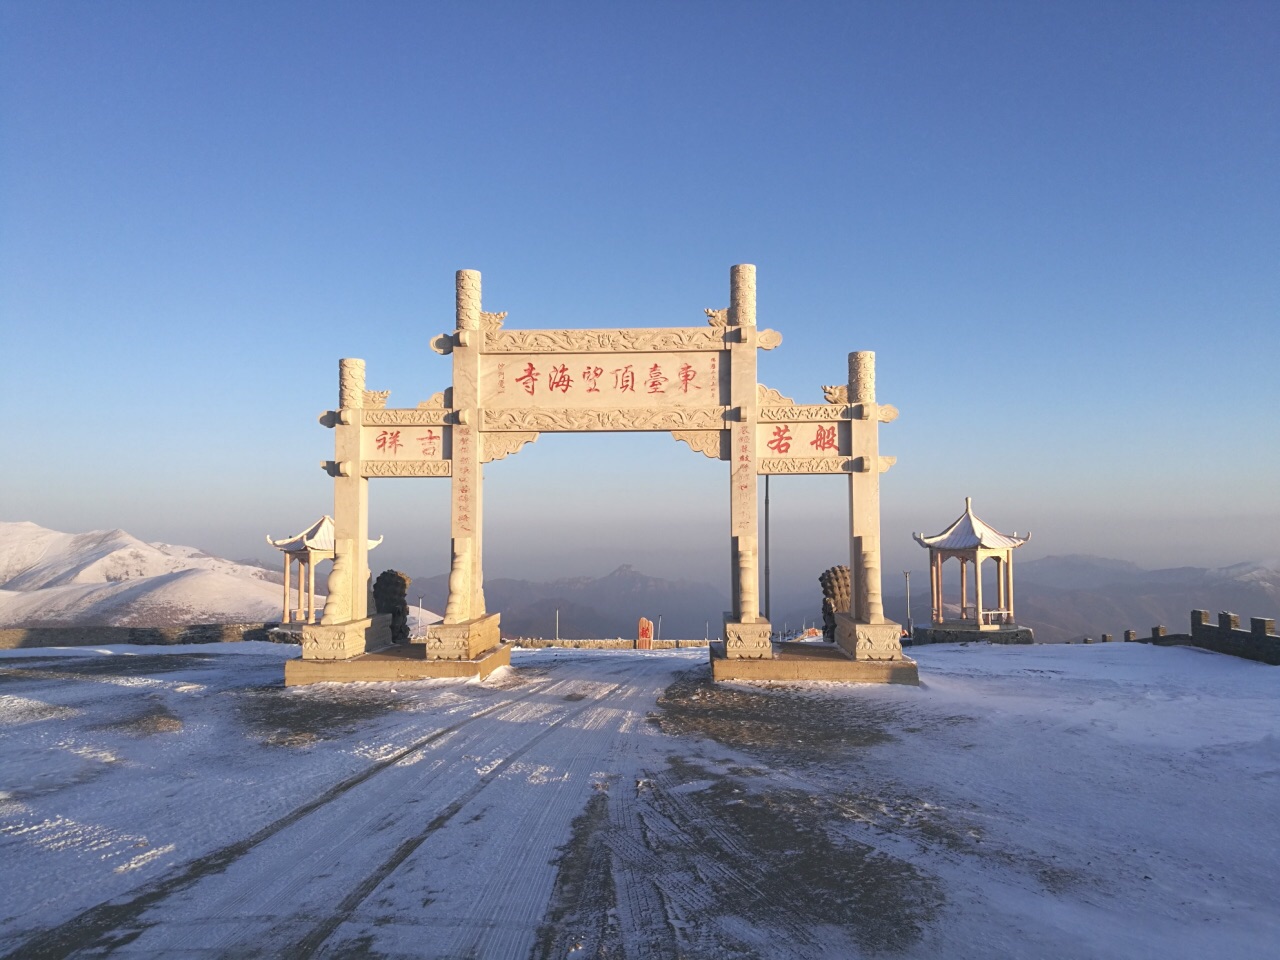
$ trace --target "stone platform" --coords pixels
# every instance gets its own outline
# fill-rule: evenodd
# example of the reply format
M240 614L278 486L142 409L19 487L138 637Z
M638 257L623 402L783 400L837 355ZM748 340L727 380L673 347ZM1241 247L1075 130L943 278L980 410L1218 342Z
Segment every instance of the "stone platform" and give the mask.
M773 659L729 659L725 657L723 644L710 644L710 661L713 680L813 680L847 682L920 684L916 662L906 658L895 660L852 660L834 645L823 643L784 642L773 645Z
M285 687L324 682L395 681L446 678L485 678L496 669L510 664L510 648L503 644L471 660L426 660L422 645L393 645L346 660L290 660L285 663Z
M924 645L942 643L954 643L987 642L999 644L1031 644L1035 642L1032 629L1023 627L1007 627L996 630L982 630L958 628L932 627L914 627L911 645Z

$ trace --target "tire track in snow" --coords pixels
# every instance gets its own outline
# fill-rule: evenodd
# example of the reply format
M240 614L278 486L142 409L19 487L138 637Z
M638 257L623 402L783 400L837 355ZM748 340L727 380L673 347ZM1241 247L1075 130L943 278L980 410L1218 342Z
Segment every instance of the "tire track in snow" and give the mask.
M493 781L446 830L438 831L396 870L319 949L317 957L344 957L358 955L525 958L532 955L541 931L560 905L577 903L558 888L559 867L574 841L574 821L607 784L625 783L634 763L622 748L637 738L637 728L671 678L671 661L653 663L631 660L623 671L629 677L621 689L602 697L616 657L583 657L557 666L575 686L587 681L594 701L578 718L569 720ZM546 780L537 772L552 769L557 775ZM582 687L565 700L581 697Z
M557 732L558 728L594 708L624 685L620 683L611 686L595 700L587 702L561 716L489 769L465 792L434 817L420 833L403 841L392 855L354 887L329 915L291 948L279 956L293 960L303 960L312 956L377 888L436 832L445 826L490 784L527 753Z
M113 940L110 935L136 920L146 911L210 875L222 872L262 844L420 750L478 720L544 692L544 685L538 685L522 694L485 708L449 726L435 730L402 749L339 783L249 836L179 866L143 885L121 902L120 898L101 903L54 927L29 937L16 948L3 956L2 960L61 960L82 949L104 945L110 949L132 941L145 932L146 926L125 932Z

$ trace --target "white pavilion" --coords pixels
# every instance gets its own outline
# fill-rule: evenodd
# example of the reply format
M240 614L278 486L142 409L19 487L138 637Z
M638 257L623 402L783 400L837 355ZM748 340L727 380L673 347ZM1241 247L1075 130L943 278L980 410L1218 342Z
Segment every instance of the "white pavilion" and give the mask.
M267 542L284 553L284 579L282 623L311 623L320 622L315 600L315 562L334 559L334 519L326 515L299 534L278 540L267 536ZM291 566L296 563L298 568L297 585L297 607L291 607ZM383 542L381 536L377 541L368 540L370 550Z
M1022 536L1001 533L974 515L970 497L965 498L965 512L941 533L933 536L913 534L914 539L929 550L933 629L992 631L1017 629L1014 617L1012 551L1030 540L1030 534ZM958 619L945 620L943 594L943 565L952 557L960 562L960 606ZM989 560L996 564L996 597L983 596L982 563ZM973 597L970 601L969 580L973 582Z

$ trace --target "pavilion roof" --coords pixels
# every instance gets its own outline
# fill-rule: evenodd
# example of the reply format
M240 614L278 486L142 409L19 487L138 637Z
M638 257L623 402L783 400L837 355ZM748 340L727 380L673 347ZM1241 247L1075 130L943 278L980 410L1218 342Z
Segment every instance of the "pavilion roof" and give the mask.
M980 547L1001 549L1019 547L1029 540L1030 534L1020 537L999 532L973 514L970 497L966 497L965 512L941 533L933 536L913 534L914 539L921 545L932 549L955 550L972 549Z
M334 549L334 521L331 516L325 515L300 533L290 537L274 539L267 535L268 544L290 553L301 553L309 551L331 553ZM377 541L368 540L369 550L380 544L384 538L380 537Z

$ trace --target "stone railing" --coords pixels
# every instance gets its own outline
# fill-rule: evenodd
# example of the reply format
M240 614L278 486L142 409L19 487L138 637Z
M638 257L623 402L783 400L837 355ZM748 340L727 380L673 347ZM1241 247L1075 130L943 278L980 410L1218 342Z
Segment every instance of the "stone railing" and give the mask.
M531 638L509 638L504 641L509 646L520 648L541 648L558 647L578 649L637 649L637 641L628 639L583 639L579 640ZM669 649L707 647L709 641L705 640L653 640L651 649Z

